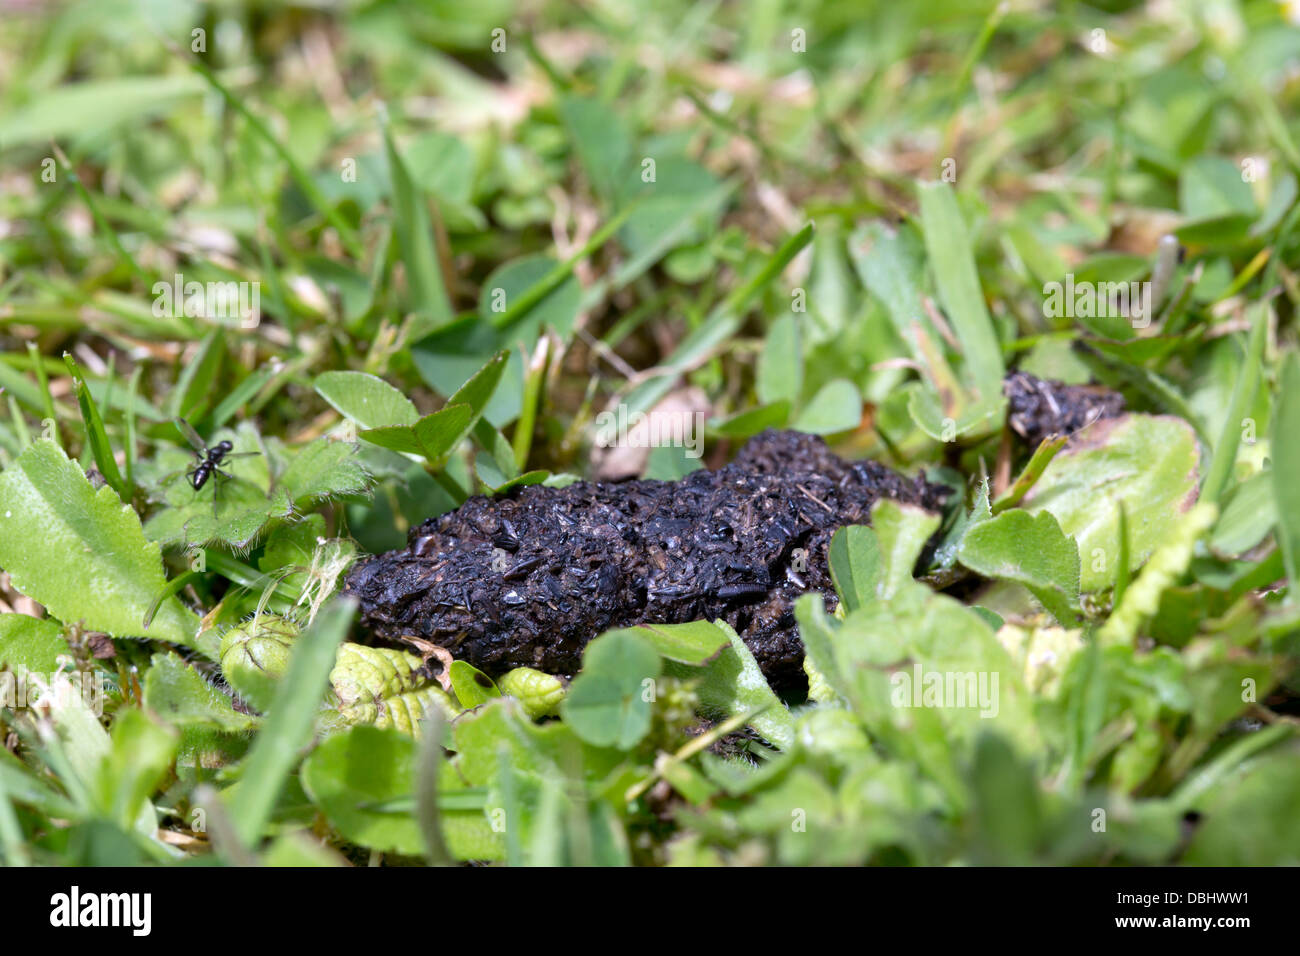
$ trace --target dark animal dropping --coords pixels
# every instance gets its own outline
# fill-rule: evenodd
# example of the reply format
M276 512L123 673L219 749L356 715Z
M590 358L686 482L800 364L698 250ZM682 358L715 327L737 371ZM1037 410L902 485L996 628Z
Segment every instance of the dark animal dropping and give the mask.
M564 488L525 486L499 498L473 497L455 511L430 519L411 531L409 548L365 559L348 575L347 589L359 596L363 623L379 636L395 639L411 636L436 643L492 675L523 665L566 676L577 671L585 643L609 628L645 623L674 623L721 618L736 627L774 687L793 688L803 685L802 650L791 607L803 591L821 591L834 601L826 551L833 532L843 525L868 523L871 505L886 497L937 511L947 490L918 478L907 478L874 461L846 462L833 455L819 437L771 430L749 441L733 463L715 471L700 470L679 481L576 482Z

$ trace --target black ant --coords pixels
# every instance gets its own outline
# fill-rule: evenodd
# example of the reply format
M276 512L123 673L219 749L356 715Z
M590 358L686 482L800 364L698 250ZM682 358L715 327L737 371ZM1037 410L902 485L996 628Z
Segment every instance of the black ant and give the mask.
M185 473L191 485L196 492L202 489L213 475L228 480L235 477L219 467L229 458L252 456L260 453L256 452L233 453L233 443L228 440L223 440L212 446L207 445L184 419L174 417L173 422L182 434L193 447L197 462L196 466ZM214 513L215 513L220 483L220 479L214 489Z

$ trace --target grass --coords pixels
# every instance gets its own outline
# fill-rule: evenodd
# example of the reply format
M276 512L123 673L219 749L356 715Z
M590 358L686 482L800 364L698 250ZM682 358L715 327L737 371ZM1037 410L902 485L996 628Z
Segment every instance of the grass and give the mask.
M9 12L0 23L0 812L0 855L7 864L491 861L513 864L818 863L1262 864L1300 862L1296 564L1300 519L1293 481L1300 208L1295 5L1249 0L1214 3L694 4L317 4L88 1ZM490 679L460 661L437 682L409 651L369 647L338 587L356 555L404 546L408 529L478 493L595 476L594 430L601 411L648 412L667 399L707 412L706 463L719 464L765 426L821 433L844 457L873 458L954 488L942 516L884 504L830 549L840 611L805 597L796 608L811 683L807 699L773 695L735 633L713 622L602 635L572 682L524 669ZM1121 390L1131 413L1093 440L1025 448L1008 434L999 382L1007 369ZM197 462L175 419L233 448L222 478L194 490L182 475ZM678 478L699 465L675 448L656 448L640 466L649 477ZM1108 307L1106 292L1151 291L1150 311ZM65 682L82 693L31 700L22 691ZM950 698L966 674L985 707Z

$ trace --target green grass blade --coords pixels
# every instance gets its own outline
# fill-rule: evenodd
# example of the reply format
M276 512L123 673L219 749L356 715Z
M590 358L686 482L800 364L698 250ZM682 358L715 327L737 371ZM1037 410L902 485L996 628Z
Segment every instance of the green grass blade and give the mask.
M1217 502L1225 489L1231 476L1242 434L1243 420L1254 401L1260 379L1269 313L1268 301L1262 301L1251 307L1251 331L1230 404L1200 495L1202 501Z
M85 429L86 437L98 470L108 484L124 502L130 502L133 496L132 489L128 487L119 470L99 410L87 387L80 369L71 355L64 353L64 360L72 377Z
M275 696L264 724L245 761L242 775L230 807L237 834L245 845L254 846L263 835L270 820L277 800L302 751L311 741L315 723L339 646L350 627L356 608L355 600L339 597L324 607L313 623L296 641L285 677L278 685Z
M987 309L976 268L971 242L953 191L946 182L922 183L919 189L922 223L926 247L942 305L962 348L966 378L977 390L982 401L994 401L1001 393L1001 380L1005 370L1001 349L992 320Z
M391 177L394 227L405 266L412 308L424 320L412 334L412 338L418 338L451 322L455 317L436 249L434 227L428 205L431 199L412 179L405 162L397 150L386 122L383 127L383 139Z

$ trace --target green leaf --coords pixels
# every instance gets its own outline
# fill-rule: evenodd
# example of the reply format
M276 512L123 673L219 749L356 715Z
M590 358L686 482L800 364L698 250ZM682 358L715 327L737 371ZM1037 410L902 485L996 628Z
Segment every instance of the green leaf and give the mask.
M1005 369L997 336L985 303L977 272L971 243L953 191L946 182L921 183L919 190L921 215L926 247L941 302L961 346L968 378L975 387L982 401L989 402L1001 395L1001 382Z
M58 659L60 655L71 656L71 651L63 634L63 629L58 622L48 619L38 619L25 614L3 613L0 617L0 667L21 668L39 673L52 673L58 669Z
M1217 503L1229 480L1236 459L1244 421L1253 405L1258 388L1270 315L1268 302L1260 302L1250 308L1251 330L1246 350L1234 387L1220 437L1216 444L1201 491L1201 499Z
M94 780L98 804L109 818L124 829L134 827L136 831L148 837L153 837L157 826L156 813L149 799L169 771L181 737L175 730L158 724L138 708L126 708L124 713L115 719L111 734L111 745L106 758L98 765Z
M1049 511L1032 515L1022 510L1010 510L968 529L959 547L958 558L965 566L986 577L1014 581L1025 585L1066 628L1076 624L1079 601L1080 564L1077 546L1061 530L1056 518Z
M350 626L356 609L356 599L346 597L334 599L324 607L313 623L295 642L286 676L276 687L269 713L243 765L243 774L230 801L230 813L240 838L247 846L255 843L264 833L277 799L298 759L298 754L311 740L317 714L339 646Z
M716 624L704 620L680 624L652 624L626 629L649 642L660 655L670 660L689 665L698 666L704 664L730 642L728 633Z
M1021 504L1030 514L1046 510L1055 516L1065 534L1076 541L1081 562L1081 589L1087 593L1112 587L1117 579L1119 560L1119 508L1122 503L1127 517L1129 555L1134 568L1144 562L1172 531L1180 515L1195 501L1199 456L1195 432L1186 422L1173 417L1132 414L1099 421L1074 437L1067 448L1055 456Z
M110 488L93 489L78 467L51 440L34 442L0 476L0 566L9 572L15 588L45 606L55 618L120 637L149 637L195 648L213 658L217 652L215 635L197 636L199 619L174 597L162 602L147 630L140 625L155 596L166 586L159 546L146 539L137 516Z
M1163 539L1133 584L1125 590L1123 597L1097 635L1099 644L1128 644L1136 637L1141 623L1147 617L1158 612L1161 594L1176 583L1189 564L1196 544L1213 526L1218 516L1217 506L1209 502L1200 502L1179 517L1177 523Z
M414 792L415 741L395 730L358 726L324 740L302 764L302 784L311 800L325 815L333 827L349 841L379 851L418 855L424 853L424 841L414 814L386 812L382 804L409 796Z
M871 528L863 526L847 526L837 530L832 537L829 549L829 562L832 578L837 592L847 611L852 611L876 599L876 590L882 573L880 547L876 534Z
M650 689L661 672L660 656L648 641L631 630L616 630L602 635L589 643L584 653L582 670L571 686L569 694L561 705L561 714L565 722L583 740L596 746L629 749L641 740L650 729L651 719Z
M1209 542L1211 549L1218 554L1236 556L1250 550L1260 543L1278 523L1279 513L1275 494L1276 482L1274 472L1270 469L1255 475L1238 485L1222 512ZM1273 444L1273 458L1276 463L1281 448Z
M130 500L132 495L119 470L98 408L74 359L65 353L64 360L72 377L83 421L87 441L98 469L108 485L124 500Z
M853 429L860 424L862 412L861 396L853 383L843 379L835 379L823 386L795 419L791 428L811 434L826 435Z
M498 686L503 693L519 700L529 717L535 719L552 714L567 694L567 688L562 678L530 668L513 668L499 679Z
M144 684L145 707L175 726L207 725L232 733L247 731L258 725L256 719L235 710L229 697L219 691L205 680L199 673L174 654L154 654Z
M412 425L420 418L416 408L401 392L376 376L356 371L330 371L318 375L314 383L315 390L339 412L363 428Z
M464 661L453 661L449 669L449 676L454 691L463 709L473 709L490 700L501 696L501 692L489 677L476 668Z
M766 739L781 748L788 748L794 743L794 721L789 711L770 688L751 652L734 630L722 620L715 624L728 638L731 645L708 664L697 692L704 708L716 715L739 716L750 714L749 725Z
M1300 482L1294 478L1300 474L1300 450L1294 436L1300 435L1300 360L1293 352L1284 360L1281 371L1279 397L1272 424L1270 446L1273 457L1272 474L1278 524L1277 536L1284 556L1292 594L1300 594Z
M722 420L712 420L709 424L711 431L721 437L746 439L768 428L783 428L789 420L791 409L790 404L784 401L771 405L761 405L747 410Z
M182 371L175 387L169 396L168 409L170 415L190 419L209 408L214 395L214 385L224 359L226 337L231 334L228 330L214 329L204 337L192 358L182 366Z
M384 448L405 453L420 455L432 464L440 464L445 456L468 430L474 417L473 410L467 405L449 405L420 419L412 426L391 426L369 429L359 433L360 438Z
M318 438L296 450L289 465L279 477L278 490L287 496L297 511L304 511L325 499L362 492L369 486L370 479L356 452L355 446L349 443Z
M612 200L618 191L619 176L630 173L631 138L622 114L598 99L566 96L559 102L559 112L588 178L599 195L607 201Z
M1293 812L1300 798L1300 762L1293 744L1286 749L1270 753L1229 775L1217 786L1198 800L1195 807L1203 818L1180 862L1193 866L1294 865L1300 858L1300 817Z
M417 328L420 335L451 323L454 316L435 246L433 226L428 205L431 200L413 181L406 165L396 148L389 128L385 125L383 135L392 188L392 212L396 236L405 266L412 310L424 319Z
M773 404L784 401L792 407L797 405L801 396L803 383L803 361L797 317L793 314L784 314L775 319L768 332L756 371L756 390L760 401L766 404Z
M872 508L872 525L878 542L882 567L882 572L877 589L880 598L888 599L912 583L914 569L930 537L939 527L940 517L915 506L902 504L891 499L881 499Z
M1250 185L1244 180L1241 169L1231 160L1221 157L1204 155L1193 158L1183 166L1179 180L1179 206L1184 215L1191 219L1210 219L1235 214L1251 215L1257 211Z
M53 86L28 99L18 108L9 108L0 123L0 140L10 149L25 145L43 145L54 139L89 135L124 122L142 122L147 117L164 114L186 100L200 101L207 88L202 78L182 73L155 75L121 76Z
M508 341L521 343L526 351L530 351L544 328L550 328L566 342L569 338L581 306L582 290L577 278L570 274L529 307L525 298L535 296L534 288L549 280L563 265L548 256L534 255L510 261L494 270L483 283L478 306L480 318L505 329L502 334Z

